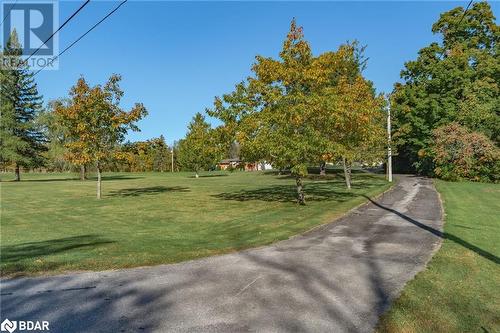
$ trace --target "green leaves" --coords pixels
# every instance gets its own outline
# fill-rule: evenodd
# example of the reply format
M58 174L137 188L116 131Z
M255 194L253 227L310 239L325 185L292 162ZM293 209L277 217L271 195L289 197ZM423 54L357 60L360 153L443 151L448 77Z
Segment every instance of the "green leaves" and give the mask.
M188 133L185 138L179 142L177 161L182 169L194 171L197 173L201 170L207 170L214 167L217 162L222 158L223 148L223 140L218 139L217 135L221 134L215 130L211 129L210 124L207 123L203 115L198 112L188 126Z
M472 130L483 133L496 143L500 142L500 106L499 83L500 64L498 60L498 42L500 38L500 31L489 5L485 2L476 3L465 13L461 6L442 14L432 28L432 32L441 34L443 40L439 43L433 43L419 51L417 59L406 63L401 75L405 83L395 85L391 101L394 116L395 140L399 145L399 162L411 166L421 173L432 173L433 167L430 152L432 132L435 128L455 121Z
M372 151L377 151L379 137L385 139L383 128L382 97L376 97L371 83L361 76L365 61L362 55L363 48L356 42L340 46L336 52L327 52L316 57L313 56L308 42L304 40L303 31L293 20L278 59L257 56L252 68L253 75L243 82L237 85L233 92L216 98L213 109L207 110L208 114L223 121L226 135L240 144L242 157L249 162L266 161L279 169L289 169L297 178L298 196L299 202L304 203L300 178L308 174L306 166L348 155L350 160L361 155L361 150L370 147Z

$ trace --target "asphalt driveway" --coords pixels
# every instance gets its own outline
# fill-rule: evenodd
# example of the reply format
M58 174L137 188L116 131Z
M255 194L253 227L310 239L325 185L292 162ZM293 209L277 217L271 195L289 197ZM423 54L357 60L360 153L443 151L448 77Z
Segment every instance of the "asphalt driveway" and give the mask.
M442 223L441 203L430 179L402 175L398 184L379 198L351 212L343 218L307 233L267 247L177 264L115 271L70 274L50 277L6 279L0 281L1 295L1 320L44 320L50 322L50 332L297 332L371 332L381 314L399 293L407 281L423 268L440 244Z

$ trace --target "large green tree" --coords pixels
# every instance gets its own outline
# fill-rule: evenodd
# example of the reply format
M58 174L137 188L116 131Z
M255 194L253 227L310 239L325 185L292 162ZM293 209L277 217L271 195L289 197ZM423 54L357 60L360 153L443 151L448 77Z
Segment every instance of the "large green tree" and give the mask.
M44 162L41 153L45 150L43 134L38 127L35 120L42 108L42 98L39 94L32 73L21 58L21 49L16 32L14 31L4 48L1 58L6 60L0 70L0 110L1 114L0 131L0 159L2 163L13 165L15 170L15 180L20 181L20 167L30 168L39 166Z
M72 163L79 165L94 165L97 172L97 198L101 199L101 175L104 164L112 158L120 158L119 144L123 141L128 130L139 131L136 122L144 117L148 113L142 103L138 103L128 112L119 107L123 92L119 85L121 79L120 75L112 75L104 86L98 85L93 87L89 86L83 77L79 79L74 87L70 91L70 98L68 104L56 103L55 109L58 119L66 129L68 137L73 139L66 143L66 150L65 158Z
M240 143L242 156L251 161L266 160L278 169L290 169L296 180L297 192L297 199L300 204L306 204L302 181L307 172L307 166L317 161L325 141L317 127L318 113L314 107L313 88L317 81L317 66L314 66L314 59L308 42L304 39L302 28L297 26L295 20L293 20L278 59L258 56L252 68L253 74L248 80L237 85L235 91L215 100L214 108L208 113L224 121L229 131L234 131L236 141Z
M370 82L364 79L361 74L365 61L361 54L363 50L356 42L343 45L335 52L326 52L316 57L312 53L309 45L304 39L302 30L293 20L287 37L277 60L258 56L252 70L254 75L237 85L233 92L216 98L212 109L208 110L209 114L223 120L227 137L240 143L240 153L246 159L252 161L266 160L279 169L290 169L296 180L298 202L303 205L305 201L302 179L307 173L307 166L321 162L342 159L347 160L346 165L359 156L361 151L377 141L376 137L384 138L380 130L383 129L381 97L377 97ZM350 173L346 171L346 184L350 187Z
M443 125L456 122L474 131L481 132L498 144L500 139L500 98L499 91L500 69L499 52L500 28L495 22L495 18L488 3L479 1L466 11L460 6L442 14L438 20L432 27L432 32L441 36L441 41L432 43L419 51L417 59L406 63L401 75L403 82L396 84L392 96L392 106L394 118L395 141L398 145L398 155L395 163L400 168L412 169L422 173L431 173L434 168L431 151L433 130Z

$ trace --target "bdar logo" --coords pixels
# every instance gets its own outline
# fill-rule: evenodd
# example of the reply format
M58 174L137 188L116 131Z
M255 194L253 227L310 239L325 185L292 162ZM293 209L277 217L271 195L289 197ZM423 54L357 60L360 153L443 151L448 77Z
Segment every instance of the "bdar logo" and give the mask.
M5 319L0 325L0 330L3 331L7 331L11 333L15 331L17 327L17 322L15 321L10 321L9 319Z

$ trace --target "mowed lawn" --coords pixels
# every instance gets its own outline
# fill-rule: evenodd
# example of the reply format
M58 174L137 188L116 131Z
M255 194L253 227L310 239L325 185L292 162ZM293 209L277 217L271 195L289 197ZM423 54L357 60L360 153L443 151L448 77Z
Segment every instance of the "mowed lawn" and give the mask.
M441 248L433 258L427 268L406 286L401 296L379 323L379 332L479 332L486 333L500 332L500 185L465 182L456 183L436 181L437 188L443 198L446 215L444 240Z
M302 207L294 203L295 193L294 178L258 172L206 173L196 180L191 173L108 173L104 175L102 201L95 198L96 181L78 181L75 174L23 174L20 183L8 181L13 176L2 173L1 194L1 274L5 276L55 273L70 270L100 270L178 262L268 244L307 230L317 225L328 222L366 200L363 195L374 196L387 189L389 185L382 176L360 173L353 174L353 191L346 191L341 174L329 174L325 180L316 175L305 181L308 205Z

